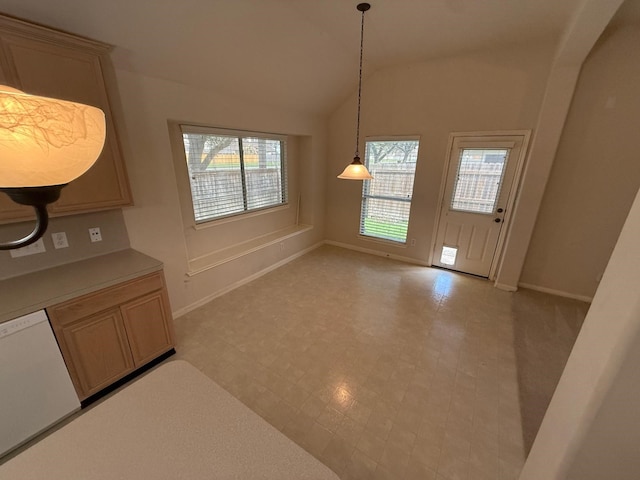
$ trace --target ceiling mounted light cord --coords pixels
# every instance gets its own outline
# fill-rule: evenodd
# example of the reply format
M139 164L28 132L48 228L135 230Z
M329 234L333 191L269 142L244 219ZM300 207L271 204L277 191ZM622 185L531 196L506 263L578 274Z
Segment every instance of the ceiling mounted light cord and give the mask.
M357 104L357 124L356 133L355 156L359 158L359 140L360 122L361 102L362 80L363 51L364 27L364 13L370 8L370 4L366 3L362 3L357 6L357 9L362 12L361 19L360 46L359 69L359 76Z
M364 24L364 13L369 10L371 6L369 3L359 3L356 8L361 12L360 49L359 66L358 88L357 105L357 113L356 136L355 155L352 163L348 165L338 178L342 179L357 180L364 180L373 178L368 171L366 167L362 164L359 154L360 113L361 109L362 76L363 54Z

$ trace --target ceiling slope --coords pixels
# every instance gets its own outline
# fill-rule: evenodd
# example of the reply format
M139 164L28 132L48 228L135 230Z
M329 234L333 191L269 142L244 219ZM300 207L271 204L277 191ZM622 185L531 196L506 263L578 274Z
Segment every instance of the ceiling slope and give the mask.
M211 89L288 109L320 114L331 112L357 85L360 14L355 8L357 1L333 0L189 0L112 0L108 2L92 0L3 0L0 4L1 12L109 43L115 46L113 56L115 67L200 88ZM429 0L374 0L366 18L365 35L365 74L388 66L446 56L500 45L560 37L582 0Z

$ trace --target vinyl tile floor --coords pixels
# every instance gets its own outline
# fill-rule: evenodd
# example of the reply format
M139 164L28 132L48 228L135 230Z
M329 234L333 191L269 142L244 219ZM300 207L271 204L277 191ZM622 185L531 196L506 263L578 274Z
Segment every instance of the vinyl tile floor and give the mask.
M336 472L341 479L516 480L588 308L588 304L526 290L510 293L499 290L486 280L443 270L422 267L325 245L256 280L230 292L175 320L178 357L189 361L274 426Z

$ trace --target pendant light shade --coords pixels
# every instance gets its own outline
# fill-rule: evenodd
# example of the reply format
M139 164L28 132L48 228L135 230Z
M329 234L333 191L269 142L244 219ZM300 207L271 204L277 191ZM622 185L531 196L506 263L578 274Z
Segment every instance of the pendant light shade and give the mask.
M369 10L371 6L369 3L359 3L356 8L361 12L360 58L359 65L358 96L357 105L356 145L355 146L355 155L352 163L348 165L338 177L339 179L356 180L367 180L373 178L368 171L365 165L361 162L359 154L360 109L361 105L362 77L363 49L364 23L364 13Z
M352 163L347 166L344 171L337 177L341 179L358 180L374 179L373 178L361 161L359 157L355 157Z
M11 87L0 86L0 188L40 187L51 185L64 185L75 179L84 173L94 164L102 150L105 139L105 115L100 109L90 106L62 100L27 94Z
M59 199L61 189L68 183L85 173L97 160L103 148L106 131L104 113L100 109L83 104L28 94L10 87L0 85L0 192L4 192L16 203L33 207L36 217L36 224L32 232L22 239L0 244L0 250L8 250L23 247L36 241L42 236L48 225L47 205Z

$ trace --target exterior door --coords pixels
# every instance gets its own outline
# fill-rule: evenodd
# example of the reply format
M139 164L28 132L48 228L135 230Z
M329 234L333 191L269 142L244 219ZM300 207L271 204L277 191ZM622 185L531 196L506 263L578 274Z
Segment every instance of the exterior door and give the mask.
M506 230L505 222L509 219L509 211L513 204L513 195L522 160L523 146L529 135L477 136L454 135L450 150L444 190L438 223L432 265L490 278L492 277L499 246Z

